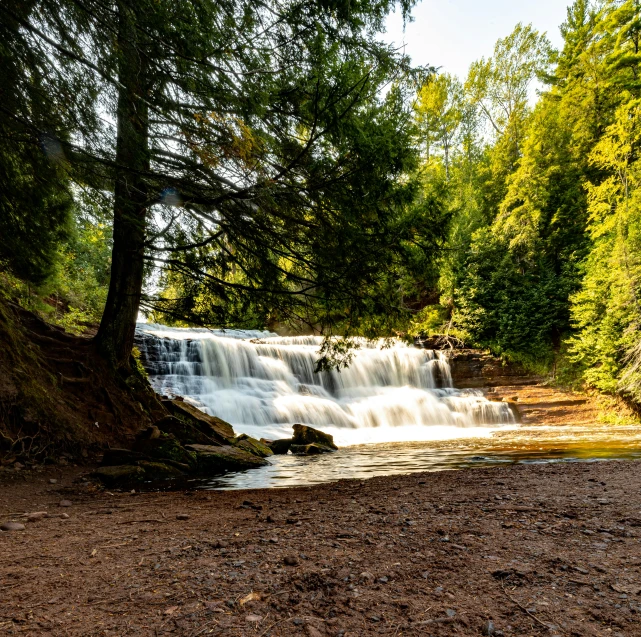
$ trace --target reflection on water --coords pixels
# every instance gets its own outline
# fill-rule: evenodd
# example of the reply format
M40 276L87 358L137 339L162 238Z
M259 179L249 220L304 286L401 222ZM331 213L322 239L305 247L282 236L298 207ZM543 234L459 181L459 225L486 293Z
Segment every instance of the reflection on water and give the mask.
M621 427L568 427L536 427L496 432L489 438L422 443L395 443L362 445L344 448L333 454L311 457L299 457L291 455L271 457L269 466L240 473L232 473L203 481L194 481L191 486L204 489L234 489L281 488L330 482L342 479L362 479L385 475L514 464L565 462L585 462L622 459L641 459L641 428L637 426Z

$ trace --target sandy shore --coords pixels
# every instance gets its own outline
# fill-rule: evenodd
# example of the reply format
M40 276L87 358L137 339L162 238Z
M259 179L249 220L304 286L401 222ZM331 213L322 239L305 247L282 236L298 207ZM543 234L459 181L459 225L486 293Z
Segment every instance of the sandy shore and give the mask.
M26 530L0 533L0 633L34 635L282 635L333 636L380 635L476 635L494 631L494 635L641 635L641 462L606 462L592 464L521 466L379 478L287 490L134 494L91 493L90 488L73 482L78 469L4 484L0 496L0 521L24 521ZM54 516L27 523L19 514L42 511ZM72 506L60 507L62 499L71 500Z

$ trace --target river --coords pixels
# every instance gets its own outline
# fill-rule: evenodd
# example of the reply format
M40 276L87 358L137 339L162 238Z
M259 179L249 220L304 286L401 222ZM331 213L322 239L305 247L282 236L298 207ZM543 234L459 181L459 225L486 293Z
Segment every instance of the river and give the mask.
M641 431L637 426L619 427L603 426L527 427L518 425L508 403L488 401L481 391L453 388L448 360L442 353L416 348L400 341L362 342L347 370L313 373L321 340L317 337L281 337L270 332L185 329L139 323L137 343L154 387L161 395L182 396L205 411L231 423L236 432L269 439L290 437L293 423L306 424L332 434L341 451L321 457L272 456L268 467L197 482L193 486L224 489L282 487L380 475L528 462L559 462L633 458L641 456Z

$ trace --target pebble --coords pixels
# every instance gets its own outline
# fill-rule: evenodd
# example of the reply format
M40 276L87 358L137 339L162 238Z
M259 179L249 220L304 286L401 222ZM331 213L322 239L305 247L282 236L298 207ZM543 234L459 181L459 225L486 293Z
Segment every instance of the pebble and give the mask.
M61 500L59 504L60 507L70 507L72 506L72 502L69 500Z
M456 615L456 611L452 609L446 609L446 615L449 617L453 617Z
M495 635L495 628L494 624L490 619L483 624L481 631L482 635L489 636L487 637Z
M177 520L188 520L190 519L190 515L186 514L177 514L176 517Z
M25 530L25 526L20 523L10 521L0 525L0 530L8 532L11 531L20 531Z
M49 484L57 484L57 479L53 478L52 478L48 480Z
M41 512L35 512L27 514L26 519L29 522L35 522L44 518L48 516L47 512Z
M258 622L262 621L263 617L259 615L253 614L248 614L245 618L246 621L252 623L258 623Z
M322 637L322 633L316 628L309 624L306 626L306 630L308 637Z
M297 566L299 563L299 559L295 556L290 555L284 557L284 563L288 566Z

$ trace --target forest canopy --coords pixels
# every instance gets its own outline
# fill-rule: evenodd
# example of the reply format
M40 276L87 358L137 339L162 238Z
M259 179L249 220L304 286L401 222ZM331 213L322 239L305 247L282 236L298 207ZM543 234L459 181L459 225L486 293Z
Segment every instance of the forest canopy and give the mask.
M13 274L39 284L52 275L60 246L73 233L69 226L87 217L87 211L104 226L105 239L111 242L110 277L96 342L116 366L127 364L140 307L166 319L232 327L292 320L330 330L376 331L403 312L404 278L414 287L424 274L430 254L445 232L437 209L416 197L418 190L411 96L425 72L410 68L408 59L378 38L383 19L395 2L212 2L105 2L101 0L49 0L2 5L2 56L15 80L2 86L5 172L18 186L7 203L7 230L0 254ZM30 247L43 253L31 272L19 259ZM402 1L399 8L407 13L411 3Z
M641 400L641 237L639 144L641 137L641 5L635 0L577 0L568 8L560 51L530 25L521 24L497 42L493 54L472 64L466 78L442 70L416 68L382 36L386 14L395 7L409 17L412 1L187 1L11 0L0 7L0 55L7 80L0 85L0 262L14 291L28 287L27 299L46 298L51 318L74 330L99 321L97 344L116 366L128 364L139 309L156 321L185 325L314 329L326 335L446 334L569 383Z

